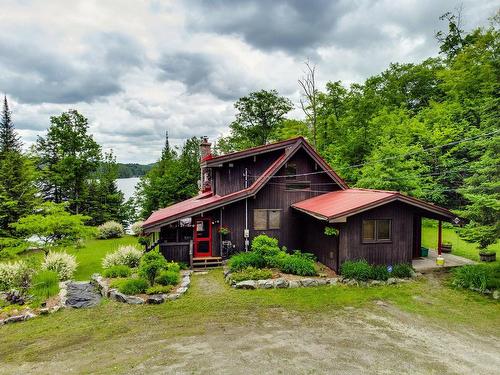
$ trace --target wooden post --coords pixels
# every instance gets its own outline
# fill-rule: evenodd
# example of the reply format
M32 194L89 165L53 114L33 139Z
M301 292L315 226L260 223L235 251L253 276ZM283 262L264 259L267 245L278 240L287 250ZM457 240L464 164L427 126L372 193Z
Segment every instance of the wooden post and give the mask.
M438 225L438 256L441 256L442 252L442 222L443 221L439 220Z

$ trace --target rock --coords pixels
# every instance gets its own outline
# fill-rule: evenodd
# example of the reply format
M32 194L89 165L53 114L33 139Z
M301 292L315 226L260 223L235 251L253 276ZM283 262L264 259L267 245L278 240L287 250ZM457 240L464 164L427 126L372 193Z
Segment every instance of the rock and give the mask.
M316 280L318 284L318 286L326 285L327 284L327 280L325 279L320 279Z
M288 282L288 287L291 288L296 288L300 287L300 282L298 281L292 280Z
M45 315L49 314L50 311L49 308L41 308L39 311L40 315Z
M370 283L370 285L374 286L383 285L384 283L383 281L377 280L371 280Z
M417 273L412 269L410 271L410 277L414 278L417 277Z
M49 311L50 313L54 313L60 310L61 306L57 305L55 306L53 306Z
M3 320L3 324L7 324L12 323L23 321L31 319L38 316L31 312L26 312L26 313L19 315L11 316Z
M186 281L186 279L182 279L184 280L182 281L180 286L186 288L187 290L188 286L189 288L190 282L189 276Z
M338 281L338 278L329 278L331 279L327 279L327 284L332 285L337 285Z
M132 296L126 295L122 293L115 289L111 289L109 295L110 298L115 300L119 302L131 304L143 304L144 300L141 298L136 296Z
M149 295L147 298L146 303L151 304L160 304L164 302L165 302L165 298L163 295L159 294L157 295Z
M387 285L397 284L395 283L397 283L397 279L395 278L390 278L386 281Z
M235 284L235 287L238 289L256 289L256 282L253 280L244 280L246 281L242 281Z
M180 297L180 294L176 293L171 293L166 295L166 300L171 300L171 301L175 300Z
M224 277L228 277L226 276L230 275L231 271L229 269L225 269L224 272Z
M76 308L84 308L96 306L100 302L101 298L100 293L96 290L95 286L88 282L71 282L67 284L67 292L65 300L65 306Z
M314 279L306 278L300 281L302 286L305 287L313 287L318 286L318 281Z
M274 286L273 280L267 279L263 279L265 280L257 280L256 284L257 288L264 289L272 289Z
M279 278L275 280L274 279L274 284L275 288L287 288L288 286L288 281L284 279Z
M495 290L492 295L493 299L498 300L500 297L500 292L499 290Z
M177 291L178 294L184 294L187 290L189 288L185 287L182 287L182 286L178 288Z
M359 284L357 280L353 279L348 279L347 283L344 279L344 282L347 284L345 285L354 286L359 286Z
M93 274L91 278L91 283L96 286L96 287L103 297L108 297L109 293L109 288L105 280L101 275L97 274Z

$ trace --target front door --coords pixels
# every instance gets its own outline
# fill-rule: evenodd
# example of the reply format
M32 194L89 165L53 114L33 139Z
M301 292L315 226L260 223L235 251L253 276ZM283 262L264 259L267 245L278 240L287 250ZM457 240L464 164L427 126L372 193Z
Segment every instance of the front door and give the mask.
M212 256L212 224L210 218L199 218L195 219L194 234L194 257L208 257Z

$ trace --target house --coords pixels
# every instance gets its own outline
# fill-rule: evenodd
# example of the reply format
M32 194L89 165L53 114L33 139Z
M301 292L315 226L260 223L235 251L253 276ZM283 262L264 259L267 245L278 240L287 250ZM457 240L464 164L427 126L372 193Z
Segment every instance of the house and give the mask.
M420 254L421 217L449 221L456 217L446 209L396 192L350 188L315 151L304 138L299 137L220 156L212 156L211 145L205 137L201 143L201 191L197 196L154 212L143 224L143 231L154 239L151 247L159 246L166 258L191 264L218 264L228 253L248 250L251 239L263 233L278 239L280 244L291 250L297 249L315 254L319 261L336 271L345 260L363 258L374 264L391 264L409 262ZM335 228L334 236L325 234L325 227Z

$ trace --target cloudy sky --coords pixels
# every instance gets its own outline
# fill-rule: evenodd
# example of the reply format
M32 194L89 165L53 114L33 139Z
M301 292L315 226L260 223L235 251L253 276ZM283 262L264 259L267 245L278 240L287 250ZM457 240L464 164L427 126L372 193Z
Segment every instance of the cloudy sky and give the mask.
M65 0L0 0L0 91L8 96L13 110L15 124L28 147L49 126L49 117L74 108L89 118L91 132L104 149L113 149L121 162L153 162L160 154L165 131L169 131L172 143L179 145L188 137L206 135L213 139L227 132L227 128L234 116L233 102L238 98L258 89L276 89L297 104L299 97L297 80L302 74L304 61L308 59L316 65L321 85L330 80L341 80L347 83L358 82L386 68L390 62L415 62L438 53L434 33L447 26L437 18L444 12L455 9L460 2L444 0L365 0L209 0L150 0ZM466 0L462 2L466 30L488 23L499 2L494 0ZM301 117L300 111L296 109L292 116Z

